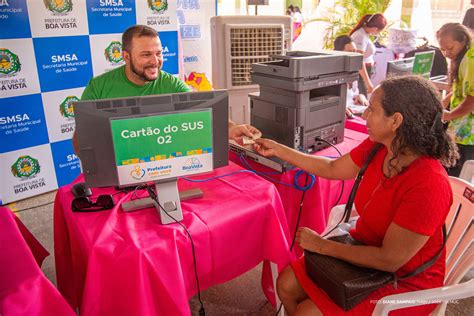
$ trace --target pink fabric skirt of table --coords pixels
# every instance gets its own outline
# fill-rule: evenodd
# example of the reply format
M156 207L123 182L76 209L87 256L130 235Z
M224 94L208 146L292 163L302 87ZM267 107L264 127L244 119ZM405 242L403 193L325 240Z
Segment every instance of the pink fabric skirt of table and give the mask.
M114 209L92 213L72 213L71 208L72 194L69 185L60 188L56 197L54 216L55 234L55 251L58 287L72 306L79 306L82 315L186 315L190 313L188 301L197 291L190 239L178 224L161 225L158 212L151 208L125 213L121 210L120 203L132 199L133 193L114 195L117 205ZM284 212L278 192L272 184L231 163L228 167L218 168L213 173L193 178L200 179L235 172L235 174L203 183L193 183L180 179L177 186L181 189L200 188L204 194L203 198L182 202L184 218L182 222L192 234L196 251L197 267L201 289L230 280L254 267L263 260L269 260L276 263L280 269L288 265L292 257L289 252L289 233ZM115 193L113 188L93 188L93 200L97 195ZM82 175L75 182L83 181Z

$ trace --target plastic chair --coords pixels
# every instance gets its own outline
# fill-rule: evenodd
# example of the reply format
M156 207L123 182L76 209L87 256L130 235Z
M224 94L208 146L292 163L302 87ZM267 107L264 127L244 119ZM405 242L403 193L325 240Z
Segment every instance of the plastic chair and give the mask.
M474 206L473 202L474 186L466 181L455 177L450 177L450 181L453 192L453 204L447 217L446 222L447 233L446 254L446 265L445 286L431 289L409 292L401 294L392 295L385 297L377 303L372 315L375 316L387 315L390 311L408 307L429 304L436 302L441 302L431 315L444 315L446 309L447 303L451 300L461 299L474 296L474 279L458 284L465 275L474 265L474 229L473 225L474 219Z
M474 184L474 160L468 160L464 162L464 163L460 173L459 178L463 179L471 183L472 184Z
M450 177L450 181L453 192L453 203L446 219L447 234L446 253L446 264L445 287L410 292L387 296L377 303L372 315L375 316L387 315L390 311L407 307L421 305L426 303L441 302L438 306L432 313L432 315L444 315L447 304L450 300L466 298L474 295L474 279L468 281L461 284L459 282L474 265L474 229L473 225L474 219L474 206L472 201L474 198L474 185L462 179L454 177ZM332 208L328 220L327 229L320 235L325 236L336 225L341 221L344 213L345 205L338 205ZM327 237L347 234L348 227L342 227L333 230ZM358 216L357 212L354 208L351 213L351 217L350 221L351 227Z

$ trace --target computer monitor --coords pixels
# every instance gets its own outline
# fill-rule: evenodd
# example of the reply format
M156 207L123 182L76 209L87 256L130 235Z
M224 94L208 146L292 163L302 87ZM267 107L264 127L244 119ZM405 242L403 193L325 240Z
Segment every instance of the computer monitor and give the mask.
M155 182L160 204L171 213L177 211L173 216L180 220L182 215L176 181L177 177L212 171L214 169L228 164L228 94L224 89L210 92L196 92L76 102L75 108L76 132L81 162L87 187L118 186L127 186ZM162 223L171 222L169 217L160 210Z
M387 77L396 76L401 76L408 75L412 74L414 60L414 56L409 58L400 59L396 60L388 61L387 66Z
M412 57L401 59L389 61L387 67L387 77L394 76L400 76L413 74L417 74L429 79L434 59L435 53L434 49L430 51L416 52L414 57Z
M433 65L435 55L435 51L433 50L429 50L431 51L416 52L415 54L412 71L413 74L417 74L422 76L427 79L430 79L430 76Z

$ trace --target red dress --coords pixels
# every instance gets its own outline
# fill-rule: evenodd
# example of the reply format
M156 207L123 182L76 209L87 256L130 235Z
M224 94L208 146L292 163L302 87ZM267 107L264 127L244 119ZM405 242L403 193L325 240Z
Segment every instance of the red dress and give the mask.
M391 178L386 178L382 170L384 157L388 154L386 147L382 147L378 152L368 167L356 195L355 204L360 216L355 227L350 233L356 239L368 245L375 246L381 246L386 231L391 222L416 233L431 237L418 253L401 268L397 271L397 275L402 276L412 271L436 255L442 245L442 227L452 203L452 193L448 177L444 169L437 160L423 156L411 163L407 168L397 175ZM371 315L377 301L385 296L400 293L443 286L445 270L445 254L444 250L439 259L430 267L423 272L410 278L399 281L396 290L391 283L373 292L362 302L349 311L346 312L338 306L322 291L316 286L306 274L303 257L293 263L292 267L299 282L311 299L318 307L324 315ZM361 168L374 143L368 139L350 152L351 159ZM393 315L427 315L435 308L435 304L403 309L389 313Z

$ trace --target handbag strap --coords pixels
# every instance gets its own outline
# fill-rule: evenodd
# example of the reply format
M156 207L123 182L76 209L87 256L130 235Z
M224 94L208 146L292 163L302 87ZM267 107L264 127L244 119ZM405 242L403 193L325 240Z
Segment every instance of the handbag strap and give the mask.
M444 223L442 227L443 239L443 243L440 249L436 255L431 258L431 259L420 266L411 272L401 277L398 277L395 272L394 274L395 278L395 285L397 282L397 280L400 280L408 278L418 274L422 272L434 264L438 259L441 255L443 250L445 247L447 239L446 229L446 225Z
M382 145L378 143L372 148L364 164L361 168L359 172L355 181L347 202L344 213L344 222L349 222L350 217L356 193L365 172L369 164L373 159L375 155ZM444 223L442 227L443 239L443 243L438 253L428 261L423 264L417 268L413 271L399 278L394 272L395 282L395 287L398 280L409 278L422 272L434 264L439 258L446 244L447 237L446 230L446 226Z
M358 189L359 185L368 166L378 151L380 149L381 145L380 143L376 143L375 145L369 153L369 154L364 164L361 168L358 174L351 191L347 202L346 205L344 213L344 222L349 222L350 217L356 193Z

